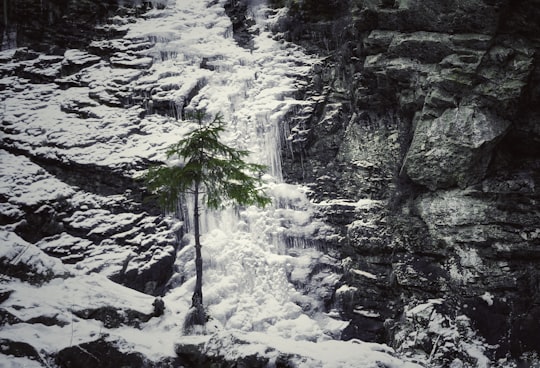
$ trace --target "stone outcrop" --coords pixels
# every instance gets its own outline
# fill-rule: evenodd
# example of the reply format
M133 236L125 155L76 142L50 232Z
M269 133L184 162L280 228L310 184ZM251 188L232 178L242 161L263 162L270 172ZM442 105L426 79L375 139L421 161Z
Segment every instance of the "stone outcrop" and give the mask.
M66 348L57 353L56 364L62 368L73 368L78 367L83 368L97 367L112 367L125 366L143 368L155 366L145 358L142 354L134 353L124 353L113 343L108 342L103 339Z
M497 116L486 114L474 107L467 106L447 109L438 117L432 120L418 122L415 129L413 139L404 162L404 168L409 178L415 182L424 185L432 190L458 186L463 188L481 181L485 176L492 157L492 152L498 142L504 135L510 123Z
M316 244L333 255L331 261L322 259L312 274L289 275L297 287L320 293L325 309L349 322L341 337L387 343L402 355L440 366L479 366L488 360L501 367L509 360L529 364L523 354L540 352L539 246L540 120L539 2L535 0L452 0L448 1L394 0L273 0L275 8L288 7L287 15L275 21L276 34L322 57L302 89L295 92L307 102L284 118L282 146L283 168L287 181L305 183L322 219L334 230L320 232L317 239L289 239L290 243ZM53 0L5 2L1 33L3 46L26 46L0 53L1 129L0 242L13 246L0 255L3 276L35 286L72 277L62 264L72 264L83 274L99 273L137 290L157 296L168 286L183 224L165 219L150 201L135 176L165 145L162 137L178 133L160 116L183 117L185 107L204 87L204 73L215 69L217 60L203 59L200 78L184 85L171 81L173 70L149 81L144 75L156 59L167 60L167 50L157 56L139 53L152 47L152 38L119 38L154 2L138 2L140 6L120 6L114 1ZM96 336L97 340L65 348L54 356L59 367L107 365L96 357L107 356L109 366L127 365L137 367L189 365L264 366L269 358L255 354L233 361L200 345L178 345L176 358L152 363L139 353L126 353L114 342ZM135 327L164 312L157 302L153 312L102 305L72 308L71 313L81 320L100 321L107 329L129 324ZM58 315L16 316L16 301L9 301L14 289L1 289L0 325L34 324L66 326L72 321ZM253 47L248 1L225 1L225 10L232 20L233 37L246 48ZM45 363L38 350L23 342L1 339L2 353ZM40 114L51 114L67 132L40 126ZM143 154L131 141L154 134L154 143ZM302 356L278 355L275 366L290 366ZM344 271L338 285L323 282L326 275ZM76 134L90 126L95 135ZM231 343L243 345L245 340L234 338ZM135 146L138 155L126 154Z
M290 119L291 131L301 131L305 139L289 141L289 150L298 154L283 153L285 173L289 180L309 184L314 201L346 201L346 206L322 206L322 213L342 236L330 242L340 251L346 265L341 287L336 290L334 302L340 306L343 318L351 321L342 338L356 337L389 343L412 354L422 351L431 362L442 364L481 364L466 352L466 330L488 344L482 354L495 361L508 353L517 358L527 351L538 351L535 316L540 295L537 289L538 243L539 128L540 37L538 1L399 1L358 0L342 1L273 1L276 7L288 6L288 13L276 26L276 31L323 58L305 91L306 98L317 101L315 108ZM435 318L416 324L407 322L416 305L429 305L457 331L453 343L436 336ZM424 342L407 339L409 333L424 334Z
M253 48L253 34L258 31L251 29L256 23L254 19L248 14L248 0L229 0L224 4L224 8L227 15L231 20L233 36L236 42L241 46L247 48Z
M106 3L63 1L45 1L40 3L7 3L7 29L17 29L15 40L20 47L2 52L0 74L2 78L2 134L1 153L3 186L0 191L2 206L1 225L21 237L20 241L34 244L43 251L88 272L102 272L115 281L141 291L157 295L162 292L172 273L181 227L164 218L155 204L144 200L147 195L132 173L147 166L149 159L124 157L116 162L105 163L117 144L124 145L127 138L146 133L140 124L145 108L131 108L136 103L142 104L142 100L123 91L121 86L131 82L150 65L146 57L135 57L133 50L148 47L148 43L126 43L115 38L124 34L123 25L132 22L152 5L148 3L138 6L127 1L123 7L115 1ZM49 130L38 125L48 105L58 121L68 121L74 135L66 137L60 127ZM118 70L123 77L113 78L106 87L93 78L88 70L103 68L105 62ZM126 111L123 133L109 125ZM92 154L92 147L102 144L109 152L98 158ZM24 17L35 16L36 23L28 23ZM88 17L89 22L78 28L79 22ZM84 137L76 134L90 128ZM100 104L108 105L109 109L106 113ZM65 26L67 19L78 20ZM99 49L102 44L110 45L108 49Z
M149 10L150 2L140 5L127 1L121 7L117 1L52 1L5 1L8 13L2 16L2 45L0 75L1 134L0 153L0 264L3 278L14 283L2 286L0 316L1 327L16 329L19 324L61 328L79 321L94 321L109 329L124 326L138 327L164 311L163 302L155 305L153 314L128 305L118 307L108 296L105 301L89 300L87 306L70 306L71 321L58 310L52 312L45 307L21 307L9 297L15 292L17 283L46 288L48 283L69 283L77 277L72 272L88 275L98 273L122 285L153 295L162 295L173 272L173 266L182 231L182 223L164 216L136 178L135 172L148 165L149 158L136 158L123 154L121 159L109 161L116 147L124 147L128 139L157 130L140 123L146 112L137 96L132 97L120 86L131 82L151 64L151 59L135 57L132 50L144 48L149 44L121 42L116 38L125 34L124 26ZM0 361L9 356L47 366L54 362L61 367L118 366L167 366L170 362L150 362L139 353L125 353L113 343L102 339L70 347L54 353L46 352L24 342L23 337L14 333L13 340L1 339ZM109 81L107 88L93 77L91 69L101 69L110 64L122 75ZM50 128L40 127L48 114L52 114ZM113 126L121 114L125 131ZM104 149L100 158L95 156L97 145ZM65 136L66 128L74 135Z
M66 48L85 48L89 42L97 37L121 36L125 30L110 26L108 19L114 15L128 12L134 14L142 14L152 2L146 2L140 7L134 7L136 1L129 0L122 2L128 6L119 8L119 2L115 0L98 1L48 0L37 2L30 0L7 0L3 2L0 26L0 40L4 48L26 45L36 50L47 52L54 54ZM96 25L103 26L96 29Z

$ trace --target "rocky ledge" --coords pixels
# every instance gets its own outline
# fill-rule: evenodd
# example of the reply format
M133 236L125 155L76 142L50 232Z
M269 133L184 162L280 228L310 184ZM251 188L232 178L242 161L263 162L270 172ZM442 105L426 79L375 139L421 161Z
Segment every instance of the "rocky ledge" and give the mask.
M97 41L85 50L71 48L71 33L55 33L56 24L50 25L51 29L42 39L35 34L38 30L23 22L19 30L33 41L56 46L58 50L39 52L39 45L9 49L1 53L0 81L2 112L0 155L2 183L0 189L1 225L6 234L15 233L23 243L33 244L46 253L89 273L99 272L126 286L155 295L160 294L172 274L175 255L181 235L181 224L163 216L151 202L142 201L146 196L141 183L136 180L137 175L166 144L167 139L160 139L165 132L178 129L161 122L160 116L145 118L147 109L132 102L138 98L122 90L148 66L148 58L134 55L132 50L148 48L149 44L138 40L126 41L118 37L125 34L125 25L135 21L146 9L139 7L120 7L109 4L103 24L86 37ZM57 15L48 21L77 17L87 11L88 3L76 4L63 10L63 18L56 14L58 3L48 2L40 9ZM11 14L14 21L35 9L37 5L27 4ZM134 150L143 138L149 147L146 158ZM100 36L104 29L108 29L106 44L115 43L105 51L98 47L103 44ZM4 266L14 260L2 259ZM24 37L17 42L28 43ZM129 63L119 61L130 59Z
M283 117L283 166L287 180L306 184L321 218L326 221L317 244L342 261L322 264L321 281L329 269L344 271L339 283L324 284L323 307L347 322L342 339L385 342L395 349L360 343L366 349L354 349L361 361L378 349L390 367L394 352L437 366L466 367L532 364L540 348L538 272L540 152L538 123L540 100L538 1L482 1L293 0L272 2L284 16L274 24L278 36L298 43L324 59L296 94L307 102ZM285 365L308 359L285 345L269 348L269 343L251 344L265 353L226 356L219 344L243 345L243 336L220 336L197 343L186 343L167 353L178 360L152 360L138 354L124 354L130 348L87 321L97 320L110 333L144 323L153 326L156 309L154 296L122 293L129 306L116 297L118 282L149 294L160 294L170 277L182 230L182 222L165 218L146 198L136 176L149 162L162 160L161 150L186 131L174 121L204 86L205 76L220 67L220 59L204 59L189 77L152 67L155 60L165 61L174 55L174 48L151 49L158 39L145 35L121 37L149 6L118 7L110 2L49 1L20 16L46 15L32 28L18 28L1 23L12 37L1 42L38 42L0 53L1 127L0 241L13 247L0 249L3 274L0 315L3 333L21 333L23 326L36 326L35 334L24 336L32 345L2 337L2 353L43 364L53 361L62 366L96 366L94 351L105 351L120 364L138 366L228 363ZM244 2L225 2L239 41L249 50L254 35ZM98 29L87 39L85 29L74 30L66 20L90 12ZM53 326L64 332L72 326L58 354L46 355L55 346L43 326ZM173 325L157 327L160 338L169 339ZM69 300L76 293L92 300L84 305ZM76 331L82 331L95 340L78 340ZM301 286L303 273L288 276ZM61 9L70 9L76 12L64 18ZM332 341L324 351L335 349ZM313 348L306 343L304 355Z
M145 102L146 87L129 85L146 74L154 59L138 52L152 47L152 38L124 38L128 28L152 8L151 2L132 2L52 1L7 1L3 10L0 80L0 266L2 270L0 285L0 362L9 366L111 367L121 365L145 367L169 365L167 358L159 357L152 360L139 353L126 353L118 336L109 337L109 332L128 328L138 331L141 324L154 322L164 311L163 300L154 297L164 293L174 271L174 264L183 234L183 221L163 214L149 198L138 175L151 161L161 161L160 152L185 131L169 116L174 114L169 106L160 110L158 97L155 106Z
M270 215L261 212L239 211L239 233L225 234L219 229L205 244L205 297L215 319L207 327L217 330L204 336L185 336L183 322L191 304L193 268L193 247L183 247L183 222L163 215L149 199L137 175L151 163L164 160L164 149L188 131L190 122L183 121L185 107L210 106L214 111L236 109L234 143L249 143L239 132L263 139L264 123L284 115L286 110L305 103L290 98L297 77L313 64L298 48L275 43L266 35L259 38L244 2L186 2L193 12L174 6L163 8L160 2L107 2L106 17L97 10L106 2L51 0L19 3L21 13L10 11L3 26L17 34L6 40L8 49L0 53L0 107L2 141L0 145L0 244L0 266L0 360L12 366L104 367L233 366L348 366L351 361L363 361L369 367L404 365L393 349L377 344L322 340L334 338L345 324L324 309L331 299L341 266L332 257L310 247L314 243L308 235L325 233L325 226L312 217L312 205L298 187L270 180L268 187L278 202ZM270 155L276 174L280 165L273 141L255 145ZM85 26L75 30L78 19L86 20L89 12L98 25L90 31ZM239 330L268 332L236 335ZM28 16L36 16L36 22L27 22ZM8 25L19 17L17 26Z
M512 1L386 1L382 0L304 1L274 1L276 8L287 7L287 14L275 29L285 37L326 58L324 63L314 74L305 95L317 98L316 108L306 112L290 131L301 131L304 139L287 141L291 155L284 151L286 176L291 180L310 185L313 199L321 202L326 219L342 236L333 246L340 250L347 270L333 301L341 307L343 318L352 321L342 337L384 342L434 363L452 367L496 365L510 366L509 356L518 360L540 351L538 316L538 262L540 214L538 210L540 154L540 56L539 2L534 0Z

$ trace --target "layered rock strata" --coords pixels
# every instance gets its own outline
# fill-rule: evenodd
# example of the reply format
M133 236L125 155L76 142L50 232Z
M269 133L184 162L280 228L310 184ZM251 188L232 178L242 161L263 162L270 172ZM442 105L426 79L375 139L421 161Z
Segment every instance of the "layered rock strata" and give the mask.
M151 158L128 152L140 138L171 129L164 126L154 129L160 118L143 120L147 113L144 107L134 105L138 93L128 92L127 84L143 74L143 68L151 63L151 59L135 56L133 49L149 47L147 41L136 40L132 42L115 39L114 35L124 35L124 26L144 12L146 8L70 2L67 7L52 1L41 4L8 4L9 20L17 31L16 43L29 47L12 48L1 53L0 81L2 113L0 153L2 184L0 188L1 226L7 237L13 231L21 241L35 245L46 253L87 272L99 272L126 286L155 295L162 293L173 271L173 265L181 234L181 226L163 216L154 204L142 200L147 196L135 173L147 166ZM91 6L106 7L94 16L106 17L100 26L88 25L95 29L73 43L71 28L66 29L56 23L85 16ZM47 17L36 17L36 24L27 22L24 17L39 11L52 14ZM110 38L101 42L103 31ZM3 259L2 264L10 264L10 259ZM84 49L72 49L85 43ZM54 46L56 50L49 50L45 45ZM165 146L162 142L156 144L155 148ZM43 27L50 27L46 32L40 32ZM49 21L48 26L37 21ZM104 42L109 48L101 48ZM130 63L119 62L130 59Z
M302 139L289 139L284 163L287 179L308 184L312 189L312 198L322 204L322 212L342 235L333 245L341 250L345 272L341 287L335 292L335 303L341 306L343 318L351 321L343 336L386 342L415 354L422 351L431 362L442 364L481 364L468 347L477 340L485 357L495 361L509 354L515 357L540 350L536 317L538 310L538 257L540 213L538 209L540 151L539 118L539 1L369 1L303 1L274 2L276 7L288 6L288 16L283 18L276 31L326 59L320 69L314 71L306 96L319 101L313 110L299 112L290 129L292 136L301 131ZM442 332L442 325L455 332Z

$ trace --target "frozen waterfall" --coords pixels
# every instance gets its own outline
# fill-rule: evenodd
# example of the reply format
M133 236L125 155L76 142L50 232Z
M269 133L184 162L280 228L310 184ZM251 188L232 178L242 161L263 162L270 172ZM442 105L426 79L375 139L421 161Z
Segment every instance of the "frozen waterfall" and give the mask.
M274 40L267 28L276 15L261 2L253 2L248 12L256 21L252 50L241 47L233 40L230 21L224 12L223 1L178 0L162 10L154 10L147 19L131 27L128 38L147 38L154 43L148 54L153 58L152 74L139 82L141 88L151 82L154 96L171 102L171 117L182 118L182 110L206 109L209 114L222 113L230 123L223 140L229 145L252 152L251 161L269 166L265 191L274 198L274 204L267 209L245 208L236 213L233 209L202 215L205 301L215 322L226 329L267 332L287 338L315 341L338 337L344 323L326 316L317 290L297 290L296 286L306 282L315 264L329 261L329 257L309 246L311 235L325 231L325 225L313 219L314 210L301 187L282 183L280 152L280 130L289 111L306 103L293 97L295 91L302 87L303 79L317 60L305 54L298 47ZM166 298L167 305L181 315L188 309L194 282L193 248L188 245L178 254L178 280ZM330 288L340 277L328 271L322 278L321 289Z
M12 245L0 248L0 256L15 262L24 261L52 278L39 286L16 278L4 278L2 286L11 291L1 306L18 318L20 323L1 325L0 339L13 339L50 354L104 339L123 353L137 352L155 363L178 356L174 346L198 345L202 354L220 356L229 361L255 355L267 358L270 367L282 355L295 367L414 367L394 357L391 347L357 341L338 341L346 322L326 308L338 281L341 264L321 244L335 233L318 218L317 206L308 200L306 187L283 183L280 154L289 130L289 120L296 112L309 111L314 103L296 98L318 60L268 31L283 11L270 9L263 0L248 0L248 15L253 21L250 48L242 48L234 39L232 22L224 10L228 0L159 0L144 14L127 11L100 26L103 35L110 31L117 36L97 38L84 50L68 49L61 55L49 55L22 49L0 51L5 77L0 80L3 95L0 100L6 145L22 155L0 151L1 195L10 199L1 206L18 221L26 214L20 208L34 208L61 217L62 227L33 244L15 233L15 223L0 227L0 242ZM265 209L250 207L205 214L202 219L204 271L203 290L210 320L203 335L186 335L183 329L184 318L190 307L195 278L193 241L189 233L183 238L183 247L177 251L176 231L182 226L179 220L139 208L139 193L117 183L119 179L130 183L151 162L165 161L165 149L189 132L192 123L183 118L190 109L204 109L211 115L221 113L229 124L222 138L229 145L252 152L248 160L269 166L264 189L274 202ZM140 275L163 271L158 280L165 283L175 255L175 272L164 295L165 313L156 317L152 307L157 281L149 276L132 290L110 280L119 275L137 283ZM80 174L70 178L59 170L49 173L30 158L35 157L57 164L61 168L78 168ZM40 83L10 73L22 69ZM118 324L106 324L109 310L118 317ZM8 367L24 366L17 357L9 357ZM87 316L95 311L105 311L101 319ZM140 0L125 0L125 4L144 3ZM51 327L41 320L54 320ZM65 202L69 212L59 207ZM140 321L132 315L148 317Z

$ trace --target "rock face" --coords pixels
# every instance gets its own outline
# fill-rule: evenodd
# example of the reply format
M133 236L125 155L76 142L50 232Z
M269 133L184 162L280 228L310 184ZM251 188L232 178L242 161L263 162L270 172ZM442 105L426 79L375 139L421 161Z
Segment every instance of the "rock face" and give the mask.
M165 159L164 149L191 130L190 121L182 121L185 107L223 109L229 114L235 143L251 143L242 133L261 139L258 154L276 153L273 139L266 142L258 135L279 116L301 101L289 99L296 78L289 73L304 74L303 53L296 47L286 48L271 40L266 30L257 39L244 29L250 25L245 2L183 1L163 9L154 9L137 18L147 7L119 7L78 45L56 32L57 23L48 23L48 6L62 13L59 19L84 19L73 1L20 3L22 14L43 14L35 26L20 19L20 26L32 29L30 41L16 38L18 47L0 52L0 107L2 141L0 145L0 264L5 281L0 289L0 311L2 346L0 360L19 366L31 365L27 361L37 359L51 366L180 366L173 358L161 364L161 358L175 353L165 347L183 334L182 321L190 306L193 247L179 249L184 223L161 214L148 199L137 174L151 163ZM251 211L238 211L239 232L221 234L205 242L206 303L216 305L216 327L230 321L226 328L266 330L272 324L275 332L315 340L323 335L335 336L344 324L324 314L319 305L331 299L339 265L317 249L305 249L310 234L322 231L312 217L311 205L298 188L269 180L269 188L280 203L274 217ZM234 366L271 365L266 358L251 352L243 359L220 354L213 359L186 356L203 364ZM240 48L229 36L231 31L242 32L237 41L259 44L257 51ZM49 26L55 40L41 41L42 22ZM165 301L129 290L125 286L150 295L162 295L168 287L174 288ZM280 246L293 248L286 257L274 257L266 249L281 253ZM324 317L324 330L307 316L312 313ZM377 347L366 344L359 355L373 356ZM392 361L390 349L372 357ZM247 231L256 222L257 234L253 243ZM347 349L358 351L354 343L337 342ZM224 5L238 21L228 22ZM272 352L277 349L264 347L257 351ZM279 160L264 156L279 167ZM244 346L248 340L231 341Z
M441 364L484 364L466 351L474 339L485 342L483 354L494 361L509 354L516 358L529 351L538 352L538 327L534 320L540 295L538 291L539 164L540 48L539 1L527 0L517 2L464 0L440 1L406 1L344 0L274 2L276 7L288 6L288 13L275 29L325 59L305 90L306 98L318 101L315 109L299 113L291 123L291 132L302 132L303 139L289 140L284 162L285 175L291 181L304 182L312 188L312 198L324 204L339 199L347 204L322 207L327 219L343 237L332 245L340 249L347 270L334 299L344 318L352 321L342 337L384 341L413 355L422 350L429 360ZM442 322L455 332L452 338L437 331L436 325ZM435 311L420 323L419 310Z
M4 1L3 14L0 77L1 134L0 155L0 262L3 280L0 311L0 325L5 329L21 326L61 328L71 324L72 332L88 321L100 322L104 328L138 327L152 318L151 300L143 302L143 306L113 305L114 294L85 297L87 305L75 306L72 297L80 290L78 285L60 299L72 299L71 306L52 311L46 306L47 292L30 303L17 301L16 290L22 287L46 288L47 283L82 285L75 273L89 276L99 274L127 287L153 295L161 295L170 279L182 231L182 223L164 216L151 201L143 201L148 196L136 176L136 172L147 165L151 158L127 153L128 141L162 132L162 128L154 129L152 121L143 122L146 111L142 106L135 107L122 87L141 74L141 66L149 66L148 60L130 55L122 47L141 47L126 44L111 46L125 32L124 25L133 21L147 10L147 6L136 6L125 1L126 8L115 1L52 1ZM12 339L1 339L0 361L15 359L23 366L89 367L94 366L154 366L139 354L123 352L110 342L100 339L62 349L53 357L35 342L24 343L24 334L15 332ZM105 83L114 83L115 89L107 88L93 76L96 69L106 72ZM98 280L80 288L92 289L103 281ZM164 146L158 137L155 148ZM106 48L99 43L106 36ZM112 282L101 289L112 289ZM156 153L150 146L147 154Z
M286 8L286 15L275 21L275 32L323 58L297 95L307 101L283 119L283 167L286 180L306 184L323 220L333 229L322 229L314 242L333 256L307 276L302 272L288 276L297 286L319 292L325 308L349 322L341 337L387 343L401 354L438 366L506 366L513 363L534 364L525 358L540 352L540 273L540 212L538 208L540 177L540 2L535 0L344 0L273 0L275 8ZM96 272L126 286L155 296L161 293L170 279L183 223L166 219L150 202L135 176L171 142L166 141L185 132L169 121L184 116L184 108L204 87L205 73L219 68L219 60L203 59L194 78L180 84L171 69L150 77L146 73L157 59L164 61L176 51L164 49L151 55L152 37L120 38L129 23L160 2L46 0L36 1L4 1L1 30L3 50L0 54L0 132L0 244L10 244L10 249L0 248L1 275L36 288L53 279L66 279L73 290L82 283L61 264L71 264L86 277ZM135 307L112 304L113 291L91 307L71 305L48 315L37 314L30 302L29 315L18 316L21 300L9 297L15 290L1 288L0 325L33 324L63 326L95 319L108 328L138 326L165 311L149 297ZM57 366L96 366L96 355L108 356L110 366L173 366L184 365L265 366L269 360L252 354L234 362L217 353L213 357L197 345L178 345L176 359L152 363L139 353L127 353L96 330L94 341L71 344L54 356ZM233 36L245 49L253 48L253 20L247 12L249 1L224 1L225 9L232 21ZM39 349L19 341L1 339L2 353L47 364ZM303 356L277 356L275 366L291 366ZM290 243L308 244L313 239L289 238ZM332 277L342 268L344 274L336 287ZM244 345L243 339L233 339L235 344Z
M0 27L1 33L0 38L3 48L9 48L23 45L30 46L35 50L51 52L58 52L65 48L83 48L97 36L103 37L122 34L121 30L106 27L96 32L96 24L107 24L108 18L113 16L118 9L119 2L115 0L96 1L48 0L37 2L30 0L7 0L3 2ZM137 2L132 0L123 1L126 5L133 5ZM140 14L144 13L145 7L139 7L136 11ZM75 14L78 18L72 18Z
M415 182L423 185L432 190L457 186L464 188L480 181L485 177L492 155L492 151L500 139L505 133L510 124L497 116L487 116L476 108L466 106L446 110L438 117L433 120L418 122L414 132L414 136L404 162L404 168L409 178Z
M146 10L143 6L124 7L114 2L109 3L46 1L39 4L6 2L8 13L3 26L18 29L15 41L21 47L1 52L0 81L2 113L0 154L2 183L0 189L1 225L6 234L13 232L18 236L17 244L27 243L86 272L102 272L110 278L134 289L156 295L162 292L171 275L181 229L180 225L162 216L156 206L142 200L147 196L134 173L148 164L149 158L122 153L127 141L146 134L144 125L152 131L151 124L141 123L146 109L134 106L122 91L107 89L91 76L93 67L104 71L116 59L127 58L127 54L112 46L107 50L99 49L101 36L106 33L110 43L123 33L123 25L132 21ZM111 82L118 87L129 82L142 73L138 68L146 63L146 59L132 57L131 64L114 67L118 74ZM91 9L92 24L84 24L93 31L80 29L75 33L76 23L62 28L67 19L83 19ZM37 13L50 15L36 17L36 23L29 23L24 18ZM90 40L95 40L95 53L88 53ZM57 123L50 126L42 116L47 116ZM84 37L77 37L79 31L85 31ZM10 259L2 259L3 263L10 264ZM113 159L115 150L120 155ZM77 45L84 49L71 49ZM104 22L97 28L96 22Z

